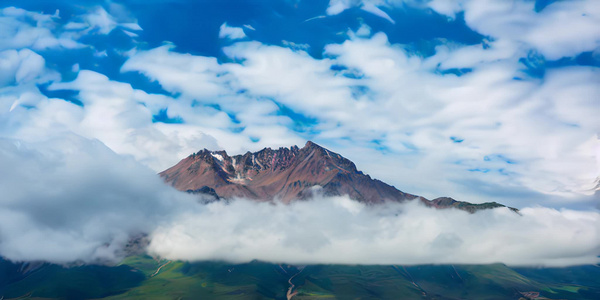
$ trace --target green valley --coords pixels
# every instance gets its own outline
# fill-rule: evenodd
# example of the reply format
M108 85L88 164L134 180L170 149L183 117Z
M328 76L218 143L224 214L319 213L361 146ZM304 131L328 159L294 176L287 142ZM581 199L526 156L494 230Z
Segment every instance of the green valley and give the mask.
M177 261L157 260L145 255L127 257L117 266L83 266L65 267L49 264L16 264L6 261L0 262L0 295L7 299L292 299L297 300L320 299L597 299L600 294L600 268L596 266L586 266L563 268L511 268L502 264L480 265L364 266L324 265L294 266L271 264L256 261L237 265L220 262L202 262L192 263ZM293 293L287 294L291 282L294 286Z

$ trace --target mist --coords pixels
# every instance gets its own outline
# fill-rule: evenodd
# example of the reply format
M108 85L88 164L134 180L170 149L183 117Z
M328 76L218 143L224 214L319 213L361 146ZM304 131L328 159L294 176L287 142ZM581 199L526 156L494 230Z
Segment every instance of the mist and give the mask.
M502 263L514 266L563 266L599 263L600 249L600 214L596 211L580 211L539 207L522 208L518 214L505 208L481 211L473 214L454 209L439 210L425 207L417 201L368 206L344 197L324 197L317 192L311 200L294 202L288 205L277 202L259 202L243 199L202 204L205 199L177 191L163 183L155 173L129 156L118 155L97 140L89 140L73 134L34 143L11 139L0 139L0 245L0 256L11 261L43 261L61 264L83 263L94 264L115 264L129 254L123 249L132 238L147 236L149 243L146 252L154 257L191 261L217 260L240 263L256 260L276 263L305 264L475 264Z
M97 140L90 140L74 135L66 135L36 143L26 143L18 140L0 139L0 228L0 257L14 261L44 261L61 264L82 263L117 263L127 254L122 251L132 237L139 237L152 232L158 223L168 220L187 204L195 204L194 200L164 185L152 171L138 163L131 157L118 155Z
M258 260L276 263L305 264L479 264L502 263L513 266L565 266L598 263L600 250L600 215L596 212L585 212L538 207L521 209L520 215L506 208L480 211L474 214L455 209L435 209L426 207L417 201L402 203L390 203L380 206L367 206L345 197L317 197L311 200L294 202L289 205L278 203L259 203L249 200L239 199L228 204L221 202L212 203L177 218L171 225L158 227L153 233L148 252L169 259L198 261L205 260L221 260L240 263Z

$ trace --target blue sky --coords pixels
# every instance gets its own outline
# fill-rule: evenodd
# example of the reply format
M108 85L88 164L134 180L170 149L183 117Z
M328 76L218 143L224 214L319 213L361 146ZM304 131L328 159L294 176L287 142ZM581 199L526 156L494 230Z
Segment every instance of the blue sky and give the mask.
M431 198L446 196L472 202L498 201L516 207L537 205L593 209L599 204L594 194L600 171L600 6L596 1L414 0L182 1L78 1L26 1L4 2L0 15L0 137L23 142L39 142L69 134L98 140L120 155L125 155L158 172L201 148L240 153L271 147L300 145L310 139L355 161L361 170L402 190Z

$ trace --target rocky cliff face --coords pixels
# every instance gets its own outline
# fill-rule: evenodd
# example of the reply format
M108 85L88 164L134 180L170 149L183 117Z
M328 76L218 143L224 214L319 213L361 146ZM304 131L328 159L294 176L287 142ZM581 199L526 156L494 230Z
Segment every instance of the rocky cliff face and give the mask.
M302 149L297 147L273 149L267 148L254 153L248 152L242 155L230 156L224 151L210 151L205 149L191 155L174 166L160 173L166 182L183 191L196 191L206 187L213 188L217 195L224 198L243 197L260 200L280 199L286 203L294 199L301 199L311 196L313 188L322 187L324 195L348 195L353 199L368 203L380 203L387 200L400 201L417 198L417 196L401 192L395 188L358 171L354 163L338 154L309 141Z
M338 154L309 141L303 148L293 147L275 149L267 148L254 153L248 152L242 155L230 156L224 151L211 151L204 149L187 157L174 166L160 173L164 180L179 190L191 193L199 193L211 196L215 199L241 197L264 201L278 199L286 203L298 199L304 199L313 195L315 189L320 189L325 196L346 195L355 200L370 204L382 203L386 201L400 202L407 200L418 199L428 206L439 208L453 207L471 212L478 210L505 206L497 203L474 204L443 197L432 200L403 192L383 182L372 178L357 169L354 163Z

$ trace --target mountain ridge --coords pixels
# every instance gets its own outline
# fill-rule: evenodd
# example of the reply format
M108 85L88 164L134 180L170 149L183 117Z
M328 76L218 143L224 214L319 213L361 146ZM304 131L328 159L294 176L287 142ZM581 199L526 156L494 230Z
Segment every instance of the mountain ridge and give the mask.
M486 208L505 207L495 202L476 204L460 201L447 197L442 197L431 200L402 191L389 184L373 178L359 170L352 161L309 140L302 148L295 146L272 149L268 147L256 152L249 152L231 156L225 150L213 151L204 149L190 155L172 167L159 173L163 180L179 190L194 193L208 194L218 199L241 197L262 201L278 199L285 203L312 197L314 189L320 187L324 196L335 196L346 195L355 200L369 204L379 204L387 201L400 202L418 199L428 206L439 208L455 207L471 212Z

